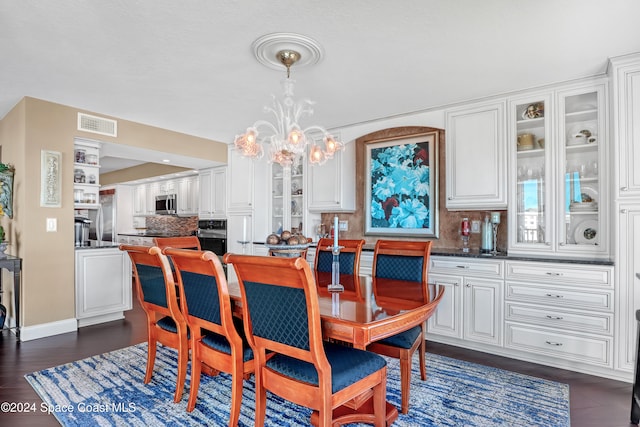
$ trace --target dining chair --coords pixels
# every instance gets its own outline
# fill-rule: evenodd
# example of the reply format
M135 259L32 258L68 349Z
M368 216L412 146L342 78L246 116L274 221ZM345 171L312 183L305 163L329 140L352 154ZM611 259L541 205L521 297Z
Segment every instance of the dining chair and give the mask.
M343 424L347 422L368 422L380 427L385 426L386 404L386 360L374 353L323 341L319 304L311 269L307 261L301 258L265 257L231 254L224 255L224 262L232 264L236 272L241 292L245 331L254 353L256 373L256 395L255 422L257 426L264 426L267 391L317 412L319 426L325 427ZM334 409L353 399L372 394L373 414L351 415L334 415ZM267 360L266 352L273 352L273 356Z
M148 384L152 377L155 361L157 343L176 349L178 353L178 364L177 381L174 399L176 403L181 400L185 382L189 355L188 329L186 321L178 305L175 281L167 258L158 247L126 245L119 245L120 250L126 251L131 259L135 286L139 302L146 314L147 320L147 339L148 343L147 364L144 383Z
M358 279L360 266L360 261L362 250L365 240L347 239L338 240L338 245L342 247L340 251L339 257L341 281L345 291L350 293L357 299L362 297ZM314 263L314 270L316 273L316 277L329 274L329 279L332 271L333 257L332 249L334 244L334 240L329 238L322 238L318 241ZM324 292L327 289L318 287L318 291ZM317 280L317 286L325 281Z
M154 237L153 239L154 245L162 249L169 247L174 248L191 249L200 251L201 247L200 242L197 236L180 236L176 237Z
M217 255L210 251L198 251L183 249L166 248L163 252L172 259L177 273L182 313L186 318L190 333L190 344L192 353L190 390L187 411L191 412L195 408L203 365L232 375L231 404L229 426L238 425L242 399L243 379L254 371L253 353L245 337L241 319L232 316L232 306L227 282L222 265Z
M428 303L430 298L427 280L427 273L432 241L398 241L381 239L377 241L374 250L372 277L374 295L384 293L383 288L389 293L393 293L394 299L399 300L405 299L411 305ZM368 346L368 350L384 355L400 359L401 383L401 412L406 414L409 408L410 380L412 356L419 349L420 374L422 381L426 380L426 332L425 319L419 325L409 328L403 332L372 343ZM389 292L389 285L395 287ZM396 307L402 309L396 300Z

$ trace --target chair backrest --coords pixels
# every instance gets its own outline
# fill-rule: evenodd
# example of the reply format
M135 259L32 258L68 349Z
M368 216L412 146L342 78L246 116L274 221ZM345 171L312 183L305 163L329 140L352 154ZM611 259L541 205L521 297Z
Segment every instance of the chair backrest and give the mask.
M154 245L162 249L169 247L173 248L190 249L201 251L201 247L200 242L197 236L181 236L179 237L153 237Z
M365 240L355 240L343 239L338 241L338 245L343 247L340 251L339 259L340 265L340 274L353 275L357 276L359 274L360 260L363 245L365 244ZM325 238L321 238L317 244L316 253L314 264L314 269L319 272L332 272L333 257L332 248L334 243L333 239Z
M245 331L250 344L258 358L263 359L267 350L287 355L314 364L317 369L327 370L329 366L323 347L319 304L311 269L307 261L301 258L266 257L231 254L224 255L224 262L233 264L241 290Z
M429 299L427 280L427 274L432 243L431 241L410 241L378 240L375 247L374 252L372 275L374 293L377 295L382 293L382 282L389 286L394 281L398 284L413 282L418 285L416 288L421 295L419 299L426 303Z
M176 270L180 295L181 309L188 321L194 332L198 326L227 337L235 336L240 344L240 338L233 324L231 304L227 282L222 265L217 255L210 251L199 251L187 249L179 249L168 247L163 252L171 259Z
M132 263L133 272L138 298L143 308L148 314L152 311L157 312L164 316L170 316L176 319L184 319L178 305L174 277L168 259L157 246L151 246L119 245L120 250L127 251Z

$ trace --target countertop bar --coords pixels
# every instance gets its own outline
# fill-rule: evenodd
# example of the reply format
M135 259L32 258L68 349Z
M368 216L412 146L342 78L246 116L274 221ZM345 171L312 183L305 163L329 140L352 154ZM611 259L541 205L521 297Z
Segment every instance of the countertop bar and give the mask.
M504 252L500 252L496 255L480 253L479 249L471 250L468 252L462 252L462 249L456 248L432 248L431 255L436 256L443 256L460 257L480 259L495 259L515 261L523 261L546 262L558 263L577 264L606 265L614 265L613 261L604 259L588 259L566 258L550 258L527 256L518 255L518 256L509 255ZM363 251L373 252L375 244L364 244ZM315 247L316 243L311 243L309 247ZM256 242L253 244L264 244L264 242Z
M89 241L89 245L77 246L74 248L77 250L84 250L99 249L114 248L118 248L120 244L117 242L108 241L104 241L100 242L91 240L93 241Z

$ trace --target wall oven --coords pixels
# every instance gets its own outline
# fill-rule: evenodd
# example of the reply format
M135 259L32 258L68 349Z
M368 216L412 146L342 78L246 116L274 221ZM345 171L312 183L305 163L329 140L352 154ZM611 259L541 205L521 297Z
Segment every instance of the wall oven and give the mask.
M227 220L198 220L198 229L197 234L202 250L208 250L213 252L221 258L227 251Z
M177 215L177 194L168 194L166 195L160 195L156 196L155 201L155 215Z

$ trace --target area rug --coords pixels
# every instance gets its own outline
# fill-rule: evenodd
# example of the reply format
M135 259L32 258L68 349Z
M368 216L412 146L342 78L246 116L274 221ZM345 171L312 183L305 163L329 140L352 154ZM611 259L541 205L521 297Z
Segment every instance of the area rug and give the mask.
M25 375L26 379L63 426L222 426L227 425L230 405L231 377L225 373L212 378L203 375L196 409L189 414L186 410L189 379L181 402L173 403L176 367L176 351L159 345L153 378L149 384L144 383L147 344L144 343ZM561 427L570 426L568 385L427 353L428 380L423 383L419 378L417 354L413 363L410 408L408 415L400 414L394 426L526 426ZM265 424L269 426L291 426L308 425L310 411L268 393L267 419ZM399 360L388 358L387 400L400 408ZM239 426L254 426L254 383L252 379L244 383L243 399Z

